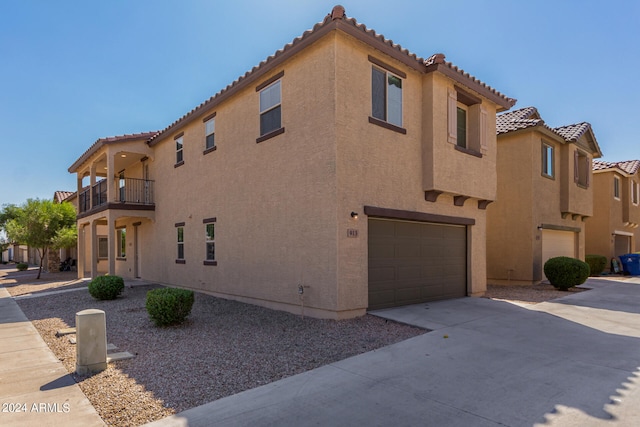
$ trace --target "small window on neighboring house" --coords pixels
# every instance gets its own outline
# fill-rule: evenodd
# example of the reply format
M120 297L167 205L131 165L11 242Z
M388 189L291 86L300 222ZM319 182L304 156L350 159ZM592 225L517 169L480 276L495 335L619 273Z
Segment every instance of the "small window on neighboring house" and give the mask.
M122 229L117 229L117 243L118 241L117 256L119 258L125 258L126 256L126 228L120 228Z
M467 110L464 106L458 105L457 108L457 137L456 144L460 147L467 148Z
M281 81L276 81L260 91L260 135L263 136L281 128Z
M215 116L205 121L205 150L209 150L215 147Z
M175 139L176 145L176 164L181 164L183 161L183 136L181 136Z
M542 143L542 174L547 177L554 178L554 147L546 143Z
M613 185L614 197L615 199L620 200L620 179L618 176L614 176L614 182L613 180L614 187Z
M108 246L108 238L106 237L98 237L98 258L101 259L108 259L109 255Z
M372 70L372 117L389 123L402 128L402 79L399 77L386 71L373 67Z
M183 226L179 226L176 228L177 232L177 260L184 260L184 228Z
M580 186L585 188L589 187L590 176L591 168L591 163L589 157L585 154L578 150L576 150L574 156L574 179L576 183Z
M640 185L634 181L632 179L631 181L631 194L632 202L634 205L638 205L639 203L640 194L639 193L640 189Z

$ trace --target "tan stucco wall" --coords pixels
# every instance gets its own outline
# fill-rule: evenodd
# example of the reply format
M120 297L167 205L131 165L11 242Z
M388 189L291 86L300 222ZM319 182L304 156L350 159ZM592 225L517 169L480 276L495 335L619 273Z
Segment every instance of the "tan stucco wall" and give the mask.
M588 219L586 226L587 239L586 244L586 253L591 254L603 255L610 259L615 256L615 239L613 235L617 232L625 234L630 233L634 235L631 239L631 248L632 252L639 250L638 241L640 234L640 229L629 226L629 218L640 218L640 207L632 203L630 196L630 188L629 179L637 179L637 177L630 177L611 171L594 173L593 179L594 185L594 213L592 218ZM620 199L614 198L614 175L620 179Z
M487 270L489 283L534 283L542 280L542 230L538 227L560 227L579 230L576 241L577 258L585 259L585 237L583 217L576 212L563 216L564 209L569 205L586 215L591 212L592 186L586 189L578 188L573 179L573 146L532 129L498 135L498 191L497 200L487 208L488 215L487 242ZM542 176L542 141L553 146L556 154L554 179ZM568 169L568 158L571 158L571 170Z

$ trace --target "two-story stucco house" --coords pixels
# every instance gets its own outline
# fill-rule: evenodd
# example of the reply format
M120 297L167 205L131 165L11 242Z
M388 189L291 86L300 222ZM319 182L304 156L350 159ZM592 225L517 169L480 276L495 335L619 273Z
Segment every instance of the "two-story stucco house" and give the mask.
M601 151L589 123L581 123L554 128L547 126L534 106L497 115L497 172L498 176L497 199L488 209L487 244L487 271L489 283L504 284L535 283L545 279L543 268L545 262L551 257L566 256L583 259L585 254L585 221L593 215L592 160L601 156Z
M362 315L369 309L468 295L481 295L486 289L486 206L496 197L496 112L509 109L515 102L446 61L441 53L423 60L345 15L343 7L338 6L321 22L211 98L159 132L100 139L68 169L78 175L80 254L79 274L97 275L102 271L203 291L218 296L298 313L319 317L339 319Z
M587 230L586 250L588 254L603 255L610 259L625 254L638 251L640 247L640 197L640 160L632 160L619 162L594 161L593 167L594 179L594 195L595 199L593 217L587 223Z

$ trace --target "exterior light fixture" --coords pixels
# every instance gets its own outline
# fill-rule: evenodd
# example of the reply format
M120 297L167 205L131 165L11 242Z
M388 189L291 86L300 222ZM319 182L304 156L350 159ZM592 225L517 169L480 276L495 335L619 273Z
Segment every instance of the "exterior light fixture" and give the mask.
M122 159L123 158L126 158L127 157L126 154L121 154Z
M350 215L353 219L358 219L358 214L359 213L352 211Z

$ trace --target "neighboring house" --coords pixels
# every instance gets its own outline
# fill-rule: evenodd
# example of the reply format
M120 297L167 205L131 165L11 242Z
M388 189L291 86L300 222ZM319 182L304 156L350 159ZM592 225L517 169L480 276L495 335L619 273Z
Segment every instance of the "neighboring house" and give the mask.
M79 276L100 274L100 259L104 257L106 272L199 290L218 296L298 313L334 319L359 316L369 309L468 295L482 295L486 288L486 207L496 196L496 112L510 108L515 102L448 62L441 53L422 59L344 15L344 9L338 5L324 20L233 83L161 131L99 139L68 170L78 175Z
M585 221L593 215L593 192L591 166L593 159L601 156L601 151L589 123L581 123L554 128L547 126L533 106L497 115L497 140L498 149L497 162L498 186L496 202L488 207L487 244L487 271L489 283L535 283L545 279L543 268L545 262L551 257L564 256L585 259Z
M593 217L587 223L587 237L586 250L588 254L603 255L610 259L624 254L638 251L640 247L640 231L638 227L640 223L640 160L616 162L595 161L593 165L594 181L594 195L595 199Z

